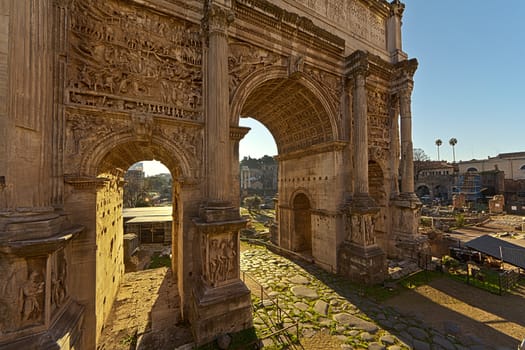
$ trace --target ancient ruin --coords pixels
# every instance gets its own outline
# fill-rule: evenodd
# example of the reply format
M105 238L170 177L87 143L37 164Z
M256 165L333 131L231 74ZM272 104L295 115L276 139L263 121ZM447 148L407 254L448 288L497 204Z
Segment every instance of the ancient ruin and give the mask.
M327 0L0 0L0 251L0 348L34 348L95 349L124 272L122 205L123 172L138 160L157 159L169 167L174 179L173 198L172 259L182 305L181 318L191 322L196 343L202 345L222 333L235 332L252 326L249 290L239 278L239 231L246 224L239 214L238 145L249 129L239 127L239 117L254 117L268 127L278 146L279 175L278 216L275 241L282 248L310 255L322 268L368 284L384 280L387 257L414 257L426 246L417 231L420 203L414 194L411 122L411 97L417 60L408 58L401 46L401 23L404 5L397 0Z

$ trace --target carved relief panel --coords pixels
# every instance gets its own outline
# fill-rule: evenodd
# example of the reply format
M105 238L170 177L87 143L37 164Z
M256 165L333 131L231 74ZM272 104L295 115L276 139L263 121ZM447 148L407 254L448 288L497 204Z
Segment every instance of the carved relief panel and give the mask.
M197 120L202 120L202 48L200 27L141 7L132 6L122 1L85 0L72 0L70 7L68 68L67 66L68 88L67 100L69 104L95 107L121 111L147 113L170 117Z
M319 14L329 19L348 31L382 48L386 48L386 18L376 13L368 6L358 0L297 0L295 1L305 6Z
M279 56L271 52L244 42L236 41L229 42L228 66L230 79L229 87L231 99L240 83L250 74L260 69L274 65L281 65L285 64L284 60Z
M390 136L391 122L388 109L389 105L389 92L371 89L367 89L368 113L368 123L369 141L370 147L376 149L375 151L380 158L376 158L376 160L382 159L385 155L383 151L387 151L390 146Z
M214 235L204 235L202 243L202 265L203 277L206 283L213 287L224 285L233 280L238 279L239 273L239 258L237 255L239 251L237 233L233 232L231 233L225 233Z
M0 336L5 335L20 330L44 325L45 321L46 287L46 256L42 257L20 258L11 259L2 257L0 265L2 269L0 283Z

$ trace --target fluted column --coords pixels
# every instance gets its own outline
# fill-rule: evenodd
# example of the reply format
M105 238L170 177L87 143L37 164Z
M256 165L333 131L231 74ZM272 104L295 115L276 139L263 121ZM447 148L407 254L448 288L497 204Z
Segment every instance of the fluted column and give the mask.
M401 149L402 175L401 192L407 194L414 193L414 174L413 153L412 130L411 101L411 88L406 88L400 91L400 105L401 133Z
M8 63L10 62L7 75L8 93L6 103L8 119L6 149L7 169L0 169L0 176L5 176L5 200L0 205L25 211L36 211L51 210L51 141L53 102L53 0L21 0L11 2L9 16L4 16L10 24L9 29Z
M204 26L208 28L208 41L206 69L207 69L206 90L206 133L208 198L212 201L228 201L231 182L230 155L229 103L228 54L227 27L233 20L233 13L228 9L212 3L208 5Z
M360 196L367 195L369 190L368 177L368 139L367 116L367 96L365 82L366 71L363 68L355 73L354 99L353 101L354 109L354 136L353 140L354 156L354 172L355 176L354 189L354 196Z

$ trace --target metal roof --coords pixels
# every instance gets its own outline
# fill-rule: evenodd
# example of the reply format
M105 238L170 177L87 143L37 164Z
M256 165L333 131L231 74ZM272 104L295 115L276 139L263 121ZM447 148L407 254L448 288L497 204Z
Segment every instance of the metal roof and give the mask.
M135 223L143 223L164 222L171 222L172 220L172 216L170 215L168 216L146 216L136 217L127 221L126 224Z
M507 241L487 235L483 235L465 243L465 246L490 256L503 260L503 262L525 269L525 248Z
M129 218L145 216L165 216L172 215L172 206L165 206L163 207L150 207L128 208L123 208L122 214L124 218Z

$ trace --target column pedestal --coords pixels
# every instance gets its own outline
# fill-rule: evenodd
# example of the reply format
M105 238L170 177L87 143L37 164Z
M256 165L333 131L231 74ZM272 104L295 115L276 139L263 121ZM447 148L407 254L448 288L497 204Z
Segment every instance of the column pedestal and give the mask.
M199 240L200 262L201 273L192 292L192 305L190 313L190 319L196 344L198 346L211 342L220 334L237 332L252 327L251 297L250 291L240 279L239 235L240 229L246 226L247 220L240 217L238 208L228 206L226 202L214 202L202 207L200 211L200 217L193 220L196 227Z
M417 196L413 193L401 193L392 203L392 208L393 212L392 217L393 223L392 227L393 235L392 239L390 240L389 255L396 258L401 259L419 260L423 255L427 255L429 249L429 245L427 237L418 233L420 215L421 203Z
M356 196L346 209L345 229L347 236L346 240L342 242L338 250L337 259L338 273L348 278L353 281L366 284L373 284L382 283L386 277L387 271L386 256L382 249L376 244L374 228L374 220L379 210L374 200L369 195Z

